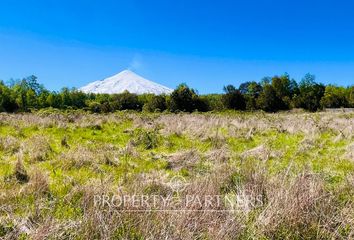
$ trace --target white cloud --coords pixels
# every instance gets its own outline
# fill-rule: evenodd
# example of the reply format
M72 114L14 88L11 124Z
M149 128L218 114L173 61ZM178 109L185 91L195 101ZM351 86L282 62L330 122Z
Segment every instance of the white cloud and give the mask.
M141 54L135 54L132 59L130 63L128 68L129 70L136 71L142 68L143 64L142 58Z

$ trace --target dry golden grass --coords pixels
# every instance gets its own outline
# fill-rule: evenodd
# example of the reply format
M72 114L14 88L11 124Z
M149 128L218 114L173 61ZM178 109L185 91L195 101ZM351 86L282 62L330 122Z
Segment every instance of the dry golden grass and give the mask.
M354 239L354 115L350 113L283 113L271 114L257 113L157 114L120 113L103 115L69 112L68 113L0 114L0 239L323 239ZM128 205L96 204L97 198L110 200L117 196L155 196L172 199L168 206L160 201L153 207ZM218 196L222 201L216 205L208 198ZM191 198L198 201L188 204L182 201Z

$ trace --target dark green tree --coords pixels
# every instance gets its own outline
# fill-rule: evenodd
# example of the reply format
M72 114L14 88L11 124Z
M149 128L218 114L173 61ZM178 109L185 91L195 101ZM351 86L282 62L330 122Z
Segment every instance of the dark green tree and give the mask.
M89 94L86 94L74 88L69 92L72 105L71 106L77 109L81 109L87 106L86 104L86 100L89 98Z
M205 98L198 95L194 95L193 98L193 103L195 110L202 112L206 112L210 110L210 108L208 98Z
M277 93L271 84L267 84L263 86L263 91L257 100L258 109L259 108L268 112L275 112L281 109L282 105L279 104L281 100L278 98Z
M65 87L64 87L59 94L61 98L61 101L60 101L62 105L61 108L67 108L73 105L70 92L69 88Z
M13 112L17 110L18 108L10 88L5 85L1 80L0 83L0 111L11 112Z
M347 95L346 93L347 98L348 106L352 108L354 108L354 86L350 86L352 87L348 87L347 90Z
M139 112L142 108L142 104L139 100L137 95L135 94L130 93L127 91L124 92L120 94L114 94L112 97L112 103L111 101L112 110L139 110Z
M253 110L257 109L256 101L260 94L262 93L263 89L261 85L254 81L252 82L246 82L241 84L239 88L240 92L244 95L246 103L246 109L249 110Z
M321 100L321 106L325 108L331 108L348 107L349 105L347 97L347 89L343 87L339 87L332 85L327 85L325 89L324 95Z
M286 110L290 108L292 96L293 96L292 87L292 83L288 74L285 74L279 77L277 76L273 76L271 84L276 94L277 98L279 101L277 105L277 109L282 110Z
M224 87L224 91L225 93L222 97L222 101L225 107L225 108L229 109L240 110L245 110L246 108L246 101L240 90L236 89L233 85L228 85Z
M61 108L63 106L62 102L62 98L59 93L54 92L50 92L46 97L46 106L54 108Z
M166 110L167 108L166 100L166 96L162 95L154 95L152 96L146 100L146 101L143 108L145 111L154 112L161 112Z
M196 104L196 99L198 99L198 96L194 90L190 88L185 84L181 84L173 91L170 97L170 110L173 112L181 111L188 112L193 112L194 110L198 110Z
M26 111L28 110L27 97L27 91L29 90L28 85L25 79L22 80L14 85L12 89L13 89L13 91L12 93L16 103L19 108L20 111Z
M299 95L295 100L295 105L296 107L300 107L310 111L316 111L321 108L321 104L320 102L322 97L323 97L325 90L325 86L322 84L316 83L315 78L315 76L310 74L306 74L304 78L301 81L299 85Z

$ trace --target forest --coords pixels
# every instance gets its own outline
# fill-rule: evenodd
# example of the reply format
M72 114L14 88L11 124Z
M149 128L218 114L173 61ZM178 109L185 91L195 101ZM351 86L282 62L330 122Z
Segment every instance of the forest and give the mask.
M212 94L200 95L197 90L191 88L183 83L176 88L171 95L158 95L148 94L138 95L127 92L112 95L104 94L86 94L74 88L70 89L65 87L60 91L50 91L40 84L36 76L31 76L6 84L0 80L0 112L28 112L45 108L68 109L81 109L97 113L105 113L123 110L130 110L154 112L168 111L173 112L193 112L222 111L227 109L245 111L262 110L268 112L274 112L296 108L301 108L312 112L326 108L354 108L354 85L348 86L325 85L317 82L315 76L311 74L307 74L298 82L286 74L278 76L266 77L259 82L251 81L242 83L238 88L233 85L228 85L223 87L224 94Z

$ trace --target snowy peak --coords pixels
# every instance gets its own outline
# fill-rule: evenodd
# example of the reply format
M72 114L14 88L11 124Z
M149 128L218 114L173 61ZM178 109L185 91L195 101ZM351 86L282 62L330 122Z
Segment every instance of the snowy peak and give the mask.
M111 77L109 77L103 80L93 82L79 89L80 90L86 93L103 93L110 94L121 93L125 91L132 93L138 94L151 93L156 95L165 94L170 94L173 90L169 88L159 84L146 79L133 72L129 70L125 70Z

